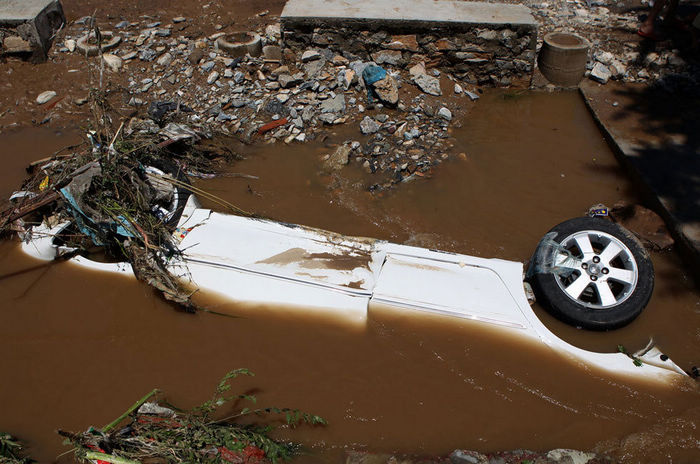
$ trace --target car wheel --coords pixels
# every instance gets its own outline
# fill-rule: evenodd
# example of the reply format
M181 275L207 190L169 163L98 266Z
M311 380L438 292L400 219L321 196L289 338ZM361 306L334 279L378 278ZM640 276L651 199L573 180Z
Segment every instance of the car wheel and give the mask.
M176 164L159 160L151 163L144 168L146 176L153 187L157 189L161 186L172 189L172 194L167 202L155 204L152 209L153 213L167 226L172 229L176 227L179 221L191 192L191 191L185 187L190 185L189 181L185 174ZM178 181L181 185L174 184L161 180L161 177L169 177Z
M593 330L611 330L627 325L639 315L650 299L654 284L654 270L648 254L636 237L622 227L604 219L583 217L568 220L552 228L540 242L531 261L528 276L539 302L554 316L577 327Z

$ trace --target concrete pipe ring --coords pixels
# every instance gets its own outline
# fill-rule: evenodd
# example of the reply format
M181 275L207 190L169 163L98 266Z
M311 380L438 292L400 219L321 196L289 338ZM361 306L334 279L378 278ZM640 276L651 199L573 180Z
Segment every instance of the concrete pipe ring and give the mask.
M259 57L262 53L262 42L259 34L252 32L235 32L218 38L216 42L218 48L224 51L234 58L243 56L247 53L252 57Z
M83 36L77 40L76 48L82 55L86 54L89 56L95 56L99 54L99 50L96 41L94 32L91 32ZM109 31L101 31L102 41L101 48L103 52L115 48L121 41L121 36L116 35ZM91 43L93 41L96 43Z
M557 85L566 87L577 86L585 72L590 44L586 39L575 34L564 32L553 32L545 35L538 59L538 66L543 75L551 82Z

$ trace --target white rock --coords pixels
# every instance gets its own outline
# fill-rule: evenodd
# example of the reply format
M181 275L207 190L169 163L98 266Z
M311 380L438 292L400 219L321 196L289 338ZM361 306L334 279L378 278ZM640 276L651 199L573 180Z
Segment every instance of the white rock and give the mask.
M608 66L615 60L615 56L611 53L606 51L602 51L604 52L599 52L595 54L595 59L599 62L607 66Z
M462 94L463 93L463 89L459 84L455 83L454 88L454 93L458 95Z
M597 62L592 69L589 77L594 80L602 84L606 84L611 77L611 73L607 66L606 66L601 63Z
M581 451L566 449L556 449L548 452L547 454L547 458L559 462L569 462L572 464L585 464L587 463L596 457L595 454L587 453Z
M443 107L437 112L438 116L445 120L450 121L451 121L452 117L452 113L451 112L448 108L444 107Z
M289 95L285 94L278 94L276 97L276 98L279 102L284 104L285 103L290 99Z
M113 72L117 72L122 67L123 63L121 58L113 54L103 54L102 57L105 63Z
M207 81L208 84L212 84L217 81L219 77L219 73L216 71L214 71L208 76Z
M67 39L64 43L66 47L70 52L74 52L76 48L77 43L75 40L71 39Z
M54 98L57 94L55 91L45 91L38 95L36 99L36 103L40 105L44 104L48 102Z

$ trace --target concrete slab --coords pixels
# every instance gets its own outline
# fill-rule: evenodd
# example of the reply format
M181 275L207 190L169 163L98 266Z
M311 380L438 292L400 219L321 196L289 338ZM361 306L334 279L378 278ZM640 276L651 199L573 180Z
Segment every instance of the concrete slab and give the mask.
M343 23L354 22L368 22L380 24L388 23L394 25L401 24L418 26L423 25L430 27L436 24L454 26L461 24L470 27L481 25L492 25L536 27L537 23L527 7L521 5L477 2L466 2L458 0L376 0L370 3L363 0L289 0L283 10L281 20L289 24L310 25L320 22L327 24L331 22Z
M660 88L629 85L624 86L611 83L600 85L585 79L579 87L585 101L621 163L628 171L642 192L648 195L651 205L662 217L675 239L681 255L696 279L700 284L700 133L697 129L697 121L700 117L699 92L684 91L671 94Z
M0 42L2 46L0 50L1 54L26 53L31 50L31 61L44 61L47 57L47 53L55 34L65 22L65 18L62 6L59 0L0 0ZM27 46L18 46L19 41L23 41Z

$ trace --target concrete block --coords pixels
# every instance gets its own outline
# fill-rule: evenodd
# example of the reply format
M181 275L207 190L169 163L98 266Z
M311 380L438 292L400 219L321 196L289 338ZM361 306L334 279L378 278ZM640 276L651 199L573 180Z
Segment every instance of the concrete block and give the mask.
M393 26L401 25L421 28L439 25L454 27L464 26L471 27L482 25L491 26L519 26L536 28L537 24L529 9L525 6L513 4L474 2L467 2L456 0L376 0L370 3L363 0L289 0L282 13L281 19L282 25L303 25L363 23L371 23L380 26L386 25Z
M62 6L59 0L1 0L0 5L0 33L2 40L0 50L0 54L16 54L26 56L33 62L45 61L52 42L55 35L65 23L65 17Z

